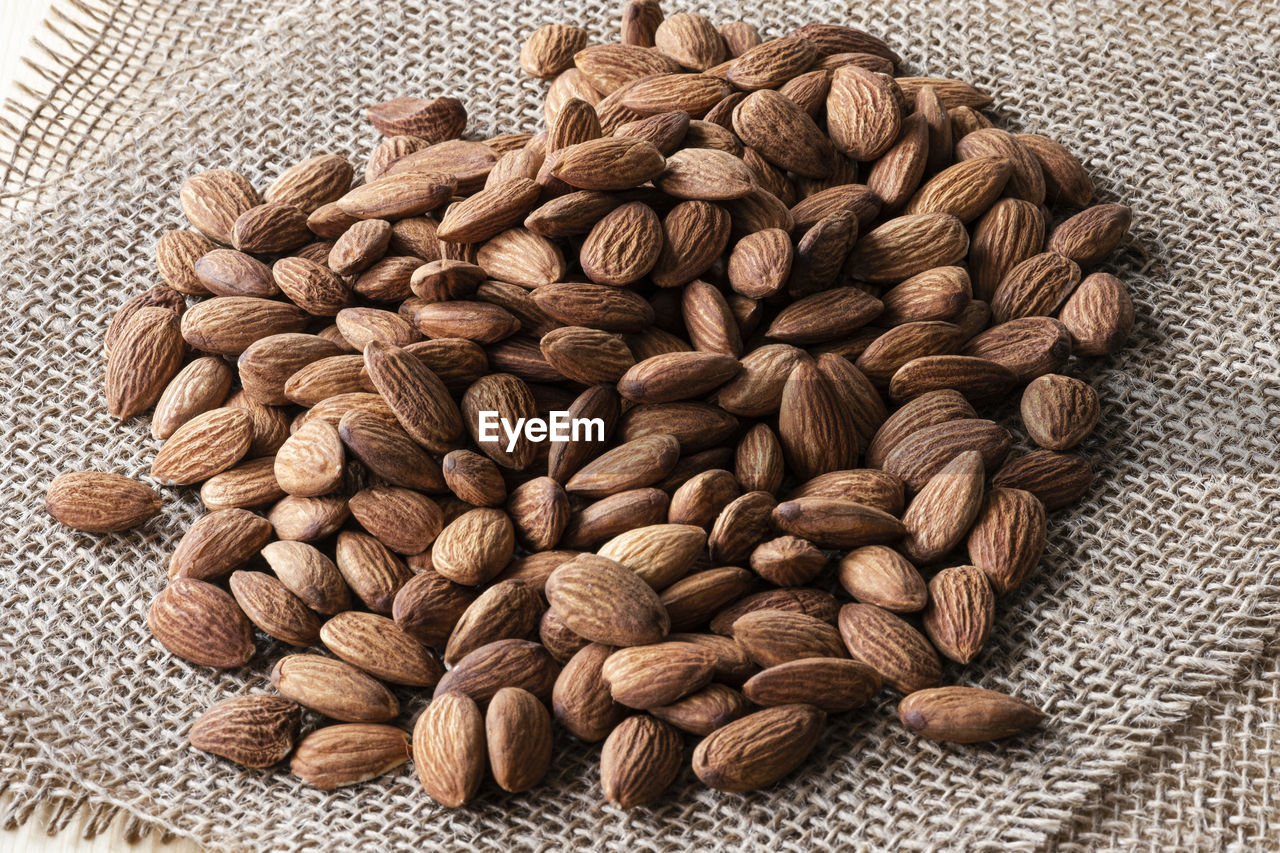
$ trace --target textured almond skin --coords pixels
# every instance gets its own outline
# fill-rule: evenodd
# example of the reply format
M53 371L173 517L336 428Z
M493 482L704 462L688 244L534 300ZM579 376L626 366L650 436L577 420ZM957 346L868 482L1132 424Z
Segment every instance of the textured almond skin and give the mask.
M1021 199L1003 198L991 205L974 226L968 258L973 277L973 291L976 298L990 301L1003 277L1015 266L1042 251L1044 247L1045 225L1043 214L1036 205Z
M266 545L272 534L271 524L260 516L239 508L230 508L209 513L190 527L179 542L170 560L168 572L169 577L189 577L199 580L209 580L223 576L242 565Z
M295 205L275 202L267 202L244 211L236 220L231 230L231 242L238 250L249 253L268 254L291 251L301 246L311 239L312 233L307 226L307 214Z
M113 416L123 419L139 414L154 405L160 398L166 387L181 367L184 348L178 317L173 311L157 306L142 308L132 315L111 348L107 361L105 384L108 409Z
M449 580L433 570L424 570L414 574L397 593L393 601L392 614L398 625L425 646L439 646L445 643L461 617L477 596L473 590Z
M697 735L706 735L749 712L750 704L740 692L724 684L713 683L671 704L648 709L653 716L686 732Z
M591 280L601 284L619 286L632 283L647 275L657 262L662 246L661 224L652 209L641 203L635 202L620 206L600 219L589 233L580 250L580 257L584 272Z
M807 479L830 471L851 468L856 462L859 444L856 429L844 410L833 384L811 360L800 360L787 375L782 391L779 409L778 434L786 458L791 469L799 476Z
M708 148L683 148L666 159L664 169L654 180L655 186L669 195L685 200L726 201L744 198L752 193L754 177L749 167L732 153Z
M352 403L373 404L369 409L357 404L341 414L338 429L344 444L371 471L393 485L430 492L440 491L446 486L439 466L426 451L407 434L379 395L360 395L359 401L352 399Z
M365 347L364 354L371 380L395 413L398 420L407 433L426 448L434 452L447 452L463 430L461 413L441 380L418 359L397 347L374 340Z
M547 581L545 593L552 608L574 632L593 642L616 646L634 646L660 641L670 630L669 617L656 592L632 571L608 558L583 555L556 569Z
M1118 247L1127 235L1132 215L1130 207L1114 204L1100 204L1088 208L1058 225L1050 235L1047 246L1048 251L1060 253L1083 267L1095 266Z
M246 178L236 172L225 169L216 169L192 175L184 182L180 190L180 202L184 213L190 223L208 237L222 244L232 244L232 227L239 216L259 203L258 195Z
M346 722L380 723L393 719L399 712L399 703L385 686L346 662L316 655L296 654L278 660L271 672L272 685L285 697L334 719Z
M567 492L593 498L600 498L651 485L670 473L679 457L680 443L672 436L661 434L634 439L610 450L584 465L564 484Z
M880 673L886 684L903 693L909 693L935 685L941 678L941 664L937 654L924 636L899 617L872 604L849 604L841 608L839 619L840 634L852 657L872 667Z
M251 659L255 651L250 623L232 597L219 588L207 583L187 578L175 578L153 601L147 615L148 627L159 642L172 653L195 664L221 669L241 666Z
M905 553L919 565L939 561L961 542L980 510L985 476L981 455L971 450L960 454L930 479L913 499L902 518L907 534L902 543Z
M530 789L540 782L548 770L552 754L552 737L551 718L545 706L530 693L519 688L509 687L498 691L490 702L485 718L486 743L490 769L497 784L506 791L517 792Z
M501 509L479 508L467 512L446 526L438 536L433 546L433 563L440 574L458 583L472 585L482 583L497 574L509 562L515 546L515 533L509 517Z
M1018 134L1017 139L1040 164L1046 188L1046 201L1051 204L1058 203L1074 207L1085 207L1093 197L1093 189L1091 179L1078 159L1059 143L1044 136L1035 134Z
M106 533L126 530L144 522L157 514L163 504L160 495L144 484L125 476L103 472L68 472L55 477L47 489L45 503L46 511L59 522L74 529L94 533Z
M108 357L134 315L144 308L151 307L165 308L180 317L186 311L186 302L181 293L174 289L162 285L158 285L129 299L118 308L112 316L103 339L104 352Z
M709 19L699 14L678 13L667 16L654 32L654 43L658 50L674 59L684 67L700 71L705 71L723 61L726 51L725 43Z
M475 797L483 780L487 759L484 717L475 701L462 693L450 693L435 698L415 723L412 739L412 752L419 779L428 795L442 805L457 808Z
M875 160L890 148L900 133L902 116L896 100L888 86L872 72L847 64L835 70L827 100L828 131L836 147L843 153L857 160L866 161Z
M335 561L338 569L356 596L370 609L377 613L390 613L395 595L410 579L411 573L400 559L393 554L380 542L367 534L351 530L344 530L339 534L335 551Z
M552 695L552 706L556 720L578 739L588 742L596 742L605 738L626 714L626 708L614 700L601 674L603 664L614 651L613 647L591 642L574 654L564 666L555 682Z
M831 174L835 151L831 142L804 110L783 95L771 89L762 89L749 95L733 112L734 129L743 142L758 151L765 159L787 171L814 178L825 178Z
M904 507L904 492L902 480L892 474L874 469L863 468L830 472L801 483L787 495L789 500L805 497L820 497L850 500L898 516Z
M961 452L972 449L981 452L985 469L992 470L998 467L1007 454L1011 443L1011 437L1006 430L993 422L981 419L959 418L932 425L916 431L905 437L886 456L883 462L884 470L897 476L904 482L908 492L918 491L934 474Z
M929 180L912 196L906 207L907 214L940 213L951 214L967 224L983 216L993 205L1012 177L1014 168L1010 160L999 155L965 160L947 168Z
M409 734L396 726L362 723L350 723L325 726L310 733L299 743L291 761L291 773L323 791L370 780L389 773L407 761L411 753Z
M253 624L269 636L298 647L304 647L314 643L319 634L320 620L304 603L276 578L263 572L241 570L232 573L229 585L236 602Z
M1071 505L1089 490L1094 478L1093 469L1087 458L1076 454L1039 450L1009 460L992 476L992 486L1023 490L1031 493L1037 497L1049 512Z
M761 667L771 667L794 660L815 657L843 658L847 654L835 628L821 619L802 613L765 609L743 615L731 624L734 638Z
M401 555L420 554L428 548L443 527L443 516L438 505L426 496L412 490L388 486L372 486L356 493L348 501L352 516L368 531L390 549Z
M189 743L197 749L221 756L245 767L260 768L270 767L282 761L292 750L301 720L301 709L296 703L280 697L267 695L247 695L230 698L214 704L194 722L188 735Z
M501 639L525 639L535 631L543 614L544 607L536 588L522 580L509 580L497 583L484 590L463 612L449 637L444 653L444 661L452 666L476 649Z
M670 523L637 527L615 536L598 548L598 556L618 563L633 572L653 589L661 591L690 572L706 544L706 533L694 525Z
M961 664L969 663L979 652L989 636L995 617L995 597L983 571L973 566L957 566L943 569L929 581L929 604L923 615L923 626L926 634L942 655Z
M351 609L351 593L337 568L329 558L312 546L303 542L291 541L276 541L261 548L261 554L278 579L309 607L319 613L326 615L332 615Z
M899 702L898 712L903 725L922 736L936 740L960 743L972 743L1008 737L1036 726L1046 718L1045 714L1022 700L994 691L977 688L951 686L918 691Z
M747 699L763 707L794 704L812 705L829 714L848 711L866 704L881 687L881 677L874 669L860 662L844 658L823 658L817 657L790 661L770 667L755 675L744 684L743 691Z
M985 402L1001 397L1015 385L1017 379L1011 370L997 362L971 356L955 355L930 355L916 358L904 364L895 371L889 382L889 396L896 401L905 401L930 392L945 389L956 390L973 402Z
M790 36L769 40L740 53L728 72L727 78L735 87L745 90L770 89L778 87L807 70L817 58L818 52L813 44L800 37Z
M714 522L708 541L710 556L716 564L728 564L741 563L748 559L753 549L771 533L771 515L777 504L776 499L770 493L757 491L746 493L726 506Z
M322 316L335 316L352 302L351 285L334 271L327 269L319 263L302 258L281 258L272 268L273 281L277 287L295 303L313 315Z
M457 99L446 97L431 100L409 97L400 97L369 108L368 119L384 136L408 134L423 138L433 143L457 137L461 133L466 120L465 110Z
M1057 374L1047 374L1036 379L1027 386L1023 393L1020 408L1023 423L1033 441L1047 450L1063 451L1074 447L1091 433L1099 418L1100 405L1096 391L1089 385L1077 379Z
M992 316L998 322L1002 323L1012 319L1031 316L1046 316L1052 314L1072 292L1080 280L1080 268L1073 260L1053 252L1045 252L1027 259L1008 271L998 286L991 301Z
M718 790L733 792L743 792L765 787L777 781L798 767L813 749L822 730L826 714L811 705L795 704L764 709L732 722L710 734L696 747L693 757L693 771L703 783Z
M1115 354L1123 347L1131 334L1134 323L1134 309L1127 290L1120 280L1108 273L1094 273L1084 278L1063 306L1059 317L1071 335L1072 353L1083 356L1098 356Z
M1066 362L1072 350L1071 335L1063 323L1049 317L1025 317L999 324L969 340L961 351L962 355L984 358L1002 365L1010 370L1019 382L1028 382L1043 374L1057 372Z
M441 678L433 694L437 697L453 692L465 693L483 706L503 687L520 687L535 695L541 702L548 703L560 668L546 650L538 643L516 639L495 641L467 655Z
M643 710L648 708L670 704L701 688L711 681L716 657L710 652L693 644L665 642L651 645L620 649L612 654L604 663L601 674L615 700L626 706Z
M1046 535L1046 521L1044 505L1029 492L1008 488L995 488L988 492L984 505L969 535L967 544L970 562L985 572L997 595L1004 595L1021 585L1038 563L1044 551Z
M288 494L306 497L317 497L333 491L341 482L345 469L345 452L337 428L323 420L315 420L303 425L287 439L276 454L274 468L277 483Z
M551 78L573 66L574 55L588 44L588 33L580 27L558 24L547 24L534 31L525 42L520 51L519 60L521 68L533 77Z
M229 296L212 298L199 303L182 315L181 332L187 343L199 350L221 355L238 356L256 340L275 334L300 331L306 326L306 315L298 307L275 301L254 297Z
M803 497L778 504L772 514L773 522L783 531L809 540L823 548L848 548L896 541L904 535L905 529L899 520L881 510L841 498Z
M966 135L955 142L955 153L957 160L964 161L982 157L995 156L1002 157L1010 161L1013 167L1013 173L1009 179L1009 194L1037 205L1044 203L1045 187L1043 173L1039 163L1014 135L998 128L985 128Z
M233 379L232 370L220 359L210 356L195 359L187 364L166 386L156 405L152 420L152 436L165 440L179 427L195 416L220 406L227 398Z
M935 267L951 265L965 256L969 247L968 233L959 219L947 213L920 213L895 218L860 237L849 257L846 268L855 278L872 282L898 282Z
M443 674L443 668L432 652L425 648L394 621L381 615L350 611L331 617L320 630L320 637L326 647L339 657L376 677L393 683L424 687L433 686Z
M892 612L907 613L919 611L925 607L927 600L927 590L925 582L913 565L894 549L881 545L870 545L853 549L841 559L839 570L839 581L847 593L860 602L876 605Z
M202 296L209 292L195 273L195 264L204 255L215 250L217 245L200 233L184 229L172 229L163 233L157 241L155 249L156 267L168 286L181 293Z
M606 739L601 755L600 770L603 793L610 802L625 810L654 800L677 779L682 762L683 746L679 733L670 725L647 715L637 715L623 720Z

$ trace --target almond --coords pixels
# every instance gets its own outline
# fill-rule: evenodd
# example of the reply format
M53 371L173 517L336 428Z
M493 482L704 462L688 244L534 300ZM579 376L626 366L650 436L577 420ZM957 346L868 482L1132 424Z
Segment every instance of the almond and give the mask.
M703 783L718 790L733 792L744 792L768 786L797 768L808 755L816 744L826 717L823 711L807 704L790 704L761 710L732 722L713 732L697 745L693 757L693 771Z
M241 459L249 449L252 435L250 416L244 409L220 408L196 416L182 426L167 440L154 459L151 472L154 478L165 484L183 485L201 482L229 468Z
M559 673L559 667L544 647L537 643L518 639L508 639L494 642L473 651L456 664L437 684L434 694L435 699L452 692L465 693L483 706L503 687L519 687L533 694L544 703L549 702L553 685Z
M1061 321L1070 333L1073 353L1082 356L1097 356L1114 354L1122 348L1131 334L1134 322L1134 309L1126 288L1120 280L1108 273L1095 273L1084 278L1063 306L1060 315Z
M339 534L335 552L335 560L337 567L353 592L372 610L379 613L390 613L396 592L409 580L411 574L405 565L380 542L367 534L348 530Z
M1001 487L1026 491L1035 495L1049 512L1069 505L1077 500L1088 490L1094 479L1093 469L1088 460L1080 455L1040 450L1009 460L992 477L992 487Z
M457 808L475 797L483 780L487 759L484 716L473 699L461 693L450 693L436 697L419 717L414 727L412 739L412 753L420 781L429 796L442 805Z
M113 416L123 419L139 414L154 405L181 367L184 348L178 315L165 307L142 307L132 315L114 343L108 356L105 380L108 409Z
M239 216L259 203L258 195L246 178L236 172L226 169L216 169L192 175L184 182L180 191L180 201L184 215L194 227L211 239L224 244L232 244L232 228Z
M602 788L606 799L625 810L654 800L675 781L680 772L683 750L682 740L676 728L647 715L636 715L623 720L606 739L601 756L600 768Z
M619 563L604 557L583 555L556 569L547 582L545 594L552 608L574 632L593 642L617 646L643 645L661 640L669 632L670 620L656 592L637 575Z
M59 522L74 529L94 533L106 533L126 530L142 523L159 513L162 502L160 495L144 484L124 476L110 473L86 471L64 473L54 478L46 491L45 510Z
M592 643L575 653L565 665L555 682L552 696L554 714L557 721L576 737L586 742L595 742L604 739L625 716L626 709L614 700L601 674L603 664L614 651L613 647Z
M1074 447L1091 433L1099 418L1100 405L1097 394L1089 385L1076 379L1056 374L1047 374L1036 379L1027 386L1022 397L1020 410L1024 426L1034 442L1048 450L1061 451Z
M995 618L995 598L985 574L975 566L958 566L943 569L929 581L929 604L923 615L923 628L935 647L946 657L962 664L969 663L978 653L987 640Z
M451 666L478 648L503 639L526 639L534 633L543 615L544 606L538 591L531 585L521 580L510 580L497 583L482 592L462 613L449 636L444 652L444 661Z
M551 718L545 706L529 692L515 687L508 687L498 691L490 702L485 718L486 747L491 771L497 784L506 791L519 792L533 787L545 776L550 764L552 753L552 739Z
M1046 535L1045 507L1030 492L1005 487L989 490L982 509L968 537L968 551L971 562L985 573L997 595L1004 595L1021 585L1038 563L1044 551Z
M331 615L349 610L351 605L350 590L341 574L331 560L312 546L299 541L277 541L264 546L261 551L262 556L280 581L309 607L322 614Z
M870 666L880 673L886 683L902 693L909 693L932 686L941 679L941 666L937 653L920 633L899 617L872 604L849 604L841 608L839 620L840 634L852 657Z
M470 586L482 583L496 575L510 560L515 546L515 533L510 518L501 510L489 508L476 508L465 513L447 525L436 538L432 551L434 566L438 572L453 581Z
M855 278L872 282L899 282L932 268L950 265L964 257L969 247L968 233L959 219L947 213L924 213L901 216L888 221L858 239L845 267Z
M955 548L964 537L976 517L981 506L985 475L981 454L971 449L958 455L928 481L912 500L901 520L908 533L901 544L907 555L919 565L939 561Z
M408 733L395 726L361 723L349 723L325 726L310 733L300 742L291 760L290 769L292 773L315 787L326 790L367 781L389 773L407 761L411 753Z
M902 116L897 101L888 85L874 73L853 65L846 65L835 69L826 102L828 131L837 149L856 160L865 161L875 160L888 151L900 134Z
M242 570L231 573L229 585L236 602L253 624L270 637L295 646L304 647L313 644L319 635L320 621L310 609L280 581L266 573Z
M841 658L847 655L836 628L818 618L802 613L766 609L747 613L732 623L733 637L761 667L768 668L790 661L807 658Z
M951 686L918 691L899 702L899 717L907 728L923 736L936 740L960 743L972 743L1007 737L1037 726L1047 715L1032 706L1014 697L994 691L975 688Z
M170 652L195 664L222 669L241 666L251 659L255 651L250 623L232 597L221 589L208 583L188 578L174 578L153 601L148 611L147 622L152 635Z
M851 550L839 563L839 581L846 592L858 601L900 613L916 612L924 608L927 600L927 589L924 581L914 566L895 550L881 545L870 545Z
M415 97L400 97L369 108L367 115L370 122L386 137L406 134L425 139L433 143L460 137L466 121L466 113L460 101L451 97L442 97L429 100Z
M826 658L816 657L790 661L772 666L749 679L743 687L745 696L756 704L765 707L799 704L810 705L828 713L845 712L865 705L881 688L881 677L871 666L845 658Z
M260 768L269 767L280 762L292 751L301 720L301 709L297 704L281 697L262 695L247 695L226 699L211 706L193 724L188 735L189 743L197 749L226 758L245 767Z
M521 68L533 77L552 78L573 66L575 54L587 46L588 33L580 27L558 24L547 24L534 31L525 42L520 51L519 60Z
M434 685L443 674L443 668L434 655L391 619L377 614L350 611L332 616L320 630L320 637L326 647L340 658L378 678L394 683L428 687Z

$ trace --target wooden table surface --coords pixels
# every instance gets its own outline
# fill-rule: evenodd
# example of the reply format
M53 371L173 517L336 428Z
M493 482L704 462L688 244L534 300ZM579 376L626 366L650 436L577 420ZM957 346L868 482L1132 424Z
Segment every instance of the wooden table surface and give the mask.
M117 820L109 833L105 833L90 841L82 840L80 821L74 821L68 829L53 837L47 836L42 819L38 817L16 830L0 830L0 853L162 853L198 853L195 845L182 841L169 844L160 844L149 838L137 844L129 844L124 840L122 821ZM24 56L35 57L39 55L32 42L49 10L50 0L0 0L0 102L14 94L19 81L33 84L36 79L22 61ZM7 155L0 147L0 160ZM46 44L52 39L42 38Z

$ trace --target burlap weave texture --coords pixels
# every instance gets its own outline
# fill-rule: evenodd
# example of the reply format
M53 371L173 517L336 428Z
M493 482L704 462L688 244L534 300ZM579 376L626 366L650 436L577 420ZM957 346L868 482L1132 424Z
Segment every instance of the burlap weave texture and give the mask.
M364 158L377 139L361 118L366 104L404 93L457 93L468 104L475 134L536 127L542 85L521 75L515 60L522 38L542 21L577 20L601 37L615 28L616 6L591 2L310 2L178 3L132 0L114 8L83 7L96 21L54 60L42 105L11 121L21 141L0 183L0 204L13 212L0 237L0 368L4 371L0 641L0 783L13 798L9 820L24 820L37 802L57 802L64 820L85 804L102 820L116 811L214 847L251 850L412 848L681 850L746 849L1249 849L1280 844L1280 830L1267 813L1280 789L1269 777L1277 720L1277 665L1270 648L1280 584L1276 534L1280 350L1273 328L1280 207L1275 198L1280 11L1273 5L1066 3L692 3L682 8L758 23L770 36L810 20L849 21L885 35L915 72L965 77L993 92L1007 127L1055 136L1080 155L1095 176L1100 199L1134 206L1133 242L1110 265L1132 288L1139 318L1131 346L1120 358L1072 366L1103 398L1102 426L1086 445L1100 476L1086 503L1052 516L1048 554L1039 575L1001 606L997 636L974 664L948 677L1020 693L1053 713L1043 732L995 748L940 746L906 736L892 718L892 702L836 721L808 765L777 788L743 798L706 792L688 774L660 806L627 814L599 805L595 750L562 740L550 779L528 796L484 795L474 808L448 813L424 797L409 768L389 779L328 795L302 786L285 772L245 772L184 747L186 727L198 711L223 696L265 688L272 647L248 671L217 674L181 663L149 640L144 609L163 582L168 549L199 511L194 497L173 495L162 518L133 533L99 538L52 527L42 509L43 489L59 471L88 467L145 476L154 444L143 421L119 428L100 401L101 339L113 307L153 282L151 247L160 231L182 222L175 195L185 174L225 164L263 184L283 166L322 149Z

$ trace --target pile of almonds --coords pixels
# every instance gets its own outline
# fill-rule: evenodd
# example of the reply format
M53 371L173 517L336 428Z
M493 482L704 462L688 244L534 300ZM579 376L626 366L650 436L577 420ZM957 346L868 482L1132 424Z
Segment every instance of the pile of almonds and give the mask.
M155 253L162 284L124 304L107 330L106 404L122 420L151 410L158 484L196 487L207 510L178 543L147 622L156 639L179 658L211 668L245 667L260 649L254 630L300 651L278 658L270 677L278 695L247 695L214 704L190 729L192 745L254 768L290 759L293 773L322 789L366 781L412 760L429 796L450 807L472 800L487 775L509 792L536 786L551 762L555 724L581 742L600 742L603 795L625 808L656 799L681 773L689 734L694 774L711 788L743 792L773 783L803 763L831 714L846 714L892 688L905 729L938 740L972 743L1034 727L1044 714L1017 698L986 690L943 685L943 660L969 663L993 630L997 599L1021 585L1043 556L1047 516L1090 488L1091 463L1073 452L1100 416L1095 391L1061 372L1071 360L1117 352L1134 321L1124 284L1095 267L1126 238L1129 209L1091 202L1091 181L1076 158L1052 139L998 129L981 111L992 99L957 79L894 76L900 58L879 38L845 26L817 23L765 42L751 25L662 12L655 0L630 0L623 11L621 43L594 45L578 26L544 25L523 46L521 67L549 84L545 132L465 140L466 110L456 98L397 98L368 110L381 139L356 186L346 158L322 153L285 170L264 190L222 168L189 177L179 198L190 227L161 234ZM150 486L112 473L80 472L56 477L46 499L53 517L81 531L120 531L157 514L162 500ZM602 435L540 442L534 429L487 435L483 412L528 424L554 411L600 427ZM1039 449L1014 453L1012 433L980 412L1021 393L1021 428ZM400 704L429 689L433 698L407 732Z

